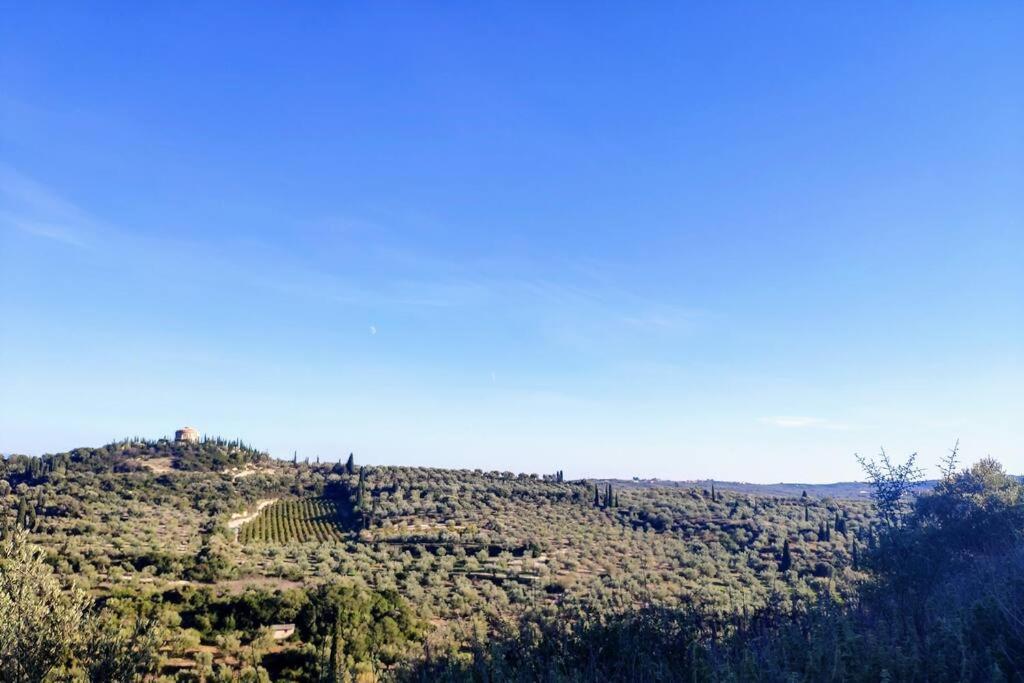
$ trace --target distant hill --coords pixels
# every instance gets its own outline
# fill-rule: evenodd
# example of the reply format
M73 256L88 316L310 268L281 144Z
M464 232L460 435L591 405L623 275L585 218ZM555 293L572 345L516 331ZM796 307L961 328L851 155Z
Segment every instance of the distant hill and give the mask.
M870 500L870 486L864 482L838 482L825 484L783 483L762 484L711 480L698 480L678 481L655 479L634 479L630 480L612 479L599 481L603 483L610 483L620 488L661 488L710 489L713 483L716 490L764 496L791 497L800 497L805 490L808 496L819 498L831 498L839 500ZM917 490L930 490L935 486L936 480L925 480L917 486Z

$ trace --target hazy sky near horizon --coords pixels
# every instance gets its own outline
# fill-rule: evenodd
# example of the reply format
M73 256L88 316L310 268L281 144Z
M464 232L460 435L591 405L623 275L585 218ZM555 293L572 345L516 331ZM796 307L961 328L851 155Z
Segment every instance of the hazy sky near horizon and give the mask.
M337 458L353 450L360 461L607 476L833 482L858 476L853 453L916 452L930 465L960 438L966 459L992 454L1018 473L1024 464L1024 3L680 4L507 3L109 4L4 2L0 24L0 452L38 453L99 444L128 434L165 435L182 425L251 442L279 456Z

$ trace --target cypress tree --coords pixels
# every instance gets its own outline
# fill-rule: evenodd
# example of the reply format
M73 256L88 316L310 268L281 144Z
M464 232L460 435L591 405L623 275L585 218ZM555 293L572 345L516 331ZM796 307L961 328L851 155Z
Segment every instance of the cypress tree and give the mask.
M366 527L369 528L372 526L377 516L377 501L375 498L372 502L370 514L367 523Z
M339 619L334 625L332 629L328 667L329 665L329 679L330 683L342 683L345 671L344 656L344 645L340 635Z
M26 528L28 507L27 502L23 496L20 501L15 524L17 529L22 529Z
M782 554L779 564L779 570L783 572L788 571L792 565L792 558L791 556L789 540L785 539Z
M347 460L345 467L348 474L354 474L355 468L354 458L354 454L350 453Z
M594 507L600 507L600 496L599 489L597 485L595 485L594 492Z

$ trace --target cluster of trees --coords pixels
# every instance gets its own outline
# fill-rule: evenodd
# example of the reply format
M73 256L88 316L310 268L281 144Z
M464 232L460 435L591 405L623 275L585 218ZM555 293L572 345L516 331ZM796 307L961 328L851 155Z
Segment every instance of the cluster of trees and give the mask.
M910 463L893 464L884 455L881 463L866 462L881 520L877 543L865 558L871 577L839 601L826 592L808 609L793 609L784 598L753 611L722 618L698 603L676 610L658 606L612 613L574 612L554 617L530 614L517 624L504 626L502 637L489 636L474 642L469 657L431 653L404 673L407 680L608 681L675 681L679 680L742 681L1012 681L1024 675L1024 490L1018 478L1006 474L998 463L988 458L961 472L950 467L934 490L911 500L907 496L918 476ZM790 562L787 541L782 562Z
M189 471L167 467L168 442L147 442L136 440L35 458L14 455L0 460L0 538L22 527L32 532L32 540L47 549L47 559L61 575L74 575L85 588L93 589L134 576L172 579L229 576L234 570L236 555L223 525L226 517L260 499L305 490L307 481L292 473L287 477L268 465L251 476L237 477L207 469ZM196 459L209 449L248 447L209 439L204 445L179 444L173 448L190 448ZM162 466L154 469L146 464L155 462Z
M29 543L24 531L16 531L0 542L0 680L13 683L37 683L55 677L59 679L122 682L134 681L144 674L156 672L162 636L159 622L153 615L137 614L129 621L109 609L102 609L82 590L63 581L46 562L42 549Z
M13 486L22 482L34 485L71 472L89 472L100 474L111 472L127 472L146 468L146 461L166 459L174 469L189 471L210 471L217 472L232 468L270 463L270 455L238 439L230 440L219 437L204 437L199 443L177 442L167 439L155 440L133 437L95 448L78 448L73 451L36 457L14 454L0 459L0 476Z
M210 590L174 589L163 594L94 600L74 584L62 580L45 561L42 549L29 543L24 533L16 533L0 544L0 681L7 683L37 683L47 680L117 683L151 679L159 673L164 649L187 651L203 637L218 643L240 670L223 663L216 672L210 658L183 672L184 680L240 680L262 681L285 680L339 683L343 681L377 681L410 655L410 648L423 638L423 626L396 591L372 591L360 586L328 583L311 590L276 591L251 590L239 596L215 596ZM302 644L283 652L275 646L266 625L286 621L296 623ZM169 627L174 624L181 633L174 639ZM244 648L239 636L245 637L250 643Z
M259 542L280 544L294 542L320 542L345 540L347 536L346 520L350 515L346 510L349 501L331 497L305 497L297 499L278 501L267 507L251 522L241 527L238 539L243 543Z
M594 487L594 506L600 508L618 507L618 498L615 494L611 482L605 485L603 496L599 487L597 486Z

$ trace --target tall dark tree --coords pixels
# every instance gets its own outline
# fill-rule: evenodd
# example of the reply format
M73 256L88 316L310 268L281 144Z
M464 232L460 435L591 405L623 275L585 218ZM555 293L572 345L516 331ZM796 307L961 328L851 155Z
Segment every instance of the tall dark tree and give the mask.
M340 615L339 618L335 623L332 628L330 643L328 667L328 679L329 683L342 683L345 675L345 662L344 643L341 636Z
M350 453L346 462L345 468L348 474L354 474L355 470L354 454Z
M24 496L22 496L20 500L15 524L17 529L23 529L27 528L27 518L29 506Z
M784 542L782 553L779 563L779 570L783 572L788 571L792 566L792 560L789 541L787 538Z

